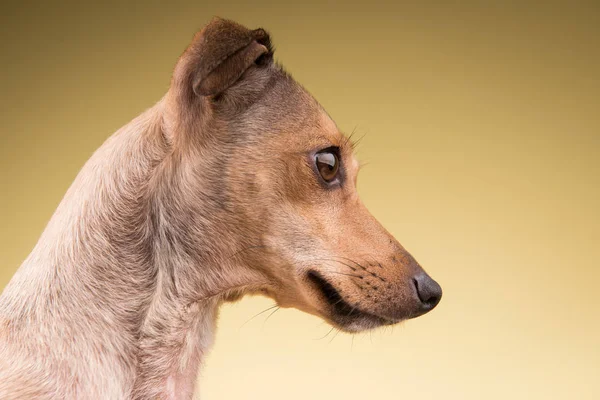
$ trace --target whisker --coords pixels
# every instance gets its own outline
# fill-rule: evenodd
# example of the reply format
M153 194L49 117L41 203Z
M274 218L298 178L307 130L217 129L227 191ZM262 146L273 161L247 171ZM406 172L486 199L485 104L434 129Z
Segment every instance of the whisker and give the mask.
M357 287L362 290L364 290L364 287L360 285L356 282L353 280L350 281Z
M331 343L339 333L341 331L340 329L336 329L336 333L334 335L330 340L329 343Z
M272 305L274 306L269 307L266 309L258 313L249 319L240 326L240 329L244 326L249 322L260 315L279 306L275 305Z
M349 258L341 256L332 256L335 257L340 258L353 263L359 267L364 270L366 270L366 268L364 266L357 262Z
M354 271L358 270L354 267L341 261L333 259L329 259L323 258L321 259L315 259L315 261L327 261L336 262L338 263L346 266ZM367 270L363 267L362 268L363 270Z
M345 141L343 142L343 146L347 145L351 140L355 133L357 128L357 125L355 125L351 133L345 137Z
M367 133L365 132L361 137L356 140L351 141L351 145L352 149L356 149L357 147L361 142L366 135Z
M346 302L346 300L340 296L340 299L337 301L333 303L330 304L333 306L334 306L342 302Z
M346 303L349 304L351 308L351 310L349 311L347 315L348 317L351 316L354 311L358 309L356 308L358 307L354 306L348 302Z
M319 338L315 339L312 340L321 340L327 337L335 328L336 327L331 327L331 329L323 336Z
M361 255L361 257L363 257L368 261L377 265L378 267L383 269L383 267L379 261L373 256L369 254L365 255Z
M264 326L271 316L277 312L277 310L278 312L280 308L278 305L277 308L269 314L266 318L263 323L263 328Z
M320 265L325 266L330 268L320 268L320 271L323 271L329 273L347 276L363 279L363 275L348 273L337 271L333 265L325 263L323 263ZM330 260L333 261L335 260Z
M348 267L349 268L353 271L356 271L357 269L348 264L342 262L338 260L332 259L322 259L320 260L327 261L336 262L343 265Z

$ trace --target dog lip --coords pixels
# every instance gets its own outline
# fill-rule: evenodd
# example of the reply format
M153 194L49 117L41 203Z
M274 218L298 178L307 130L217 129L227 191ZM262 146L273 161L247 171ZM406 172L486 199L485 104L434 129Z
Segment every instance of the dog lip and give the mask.
M335 287L319 273L311 269L307 274L308 278L319 291L333 310L333 316L335 321L342 324L357 319L366 319L380 325L390 325L399 322L399 320L393 320L376 315L359 309L351 305L346 301Z

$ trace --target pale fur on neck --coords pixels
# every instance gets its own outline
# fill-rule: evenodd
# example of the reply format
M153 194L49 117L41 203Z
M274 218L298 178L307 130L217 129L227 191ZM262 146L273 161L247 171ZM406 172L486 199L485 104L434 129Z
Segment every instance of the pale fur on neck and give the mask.
M2 294L0 313L0 335L6 338L0 342L0 398L6 399L3 393L17 393L24 398L158 398L191 399L199 366L204 354L212 344L218 308L226 295L252 287L252 279L242 274L232 279L216 279L223 276L207 273L204 281L186 283L189 277L177 275L182 271L194 271L196 261L169 237L165 207L156 192L171 190L162 186L161 177L169 175L168 155L172 150L164 134L162 101L117 132L100 147L82 169L53 216L35 248ZM203 261L216 260L214 256Z

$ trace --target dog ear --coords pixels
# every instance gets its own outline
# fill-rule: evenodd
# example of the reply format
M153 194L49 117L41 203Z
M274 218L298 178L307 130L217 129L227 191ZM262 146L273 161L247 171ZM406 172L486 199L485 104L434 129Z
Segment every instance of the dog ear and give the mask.
M203 30L198 33L188 51L192 52L190 67L194 71L190 74L193 92L198 96L214 96L220 94L236 82L251 65L256 64L261 65L271 61L273 53L269 35L262 29L250 30L235 22L215 17Z

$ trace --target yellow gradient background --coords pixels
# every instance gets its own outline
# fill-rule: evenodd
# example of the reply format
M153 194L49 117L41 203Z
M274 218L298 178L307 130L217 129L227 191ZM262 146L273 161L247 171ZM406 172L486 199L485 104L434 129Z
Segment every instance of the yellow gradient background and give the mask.
M359 159L368 164L359 177L359 193L372 212L444 287L444 299L432 313L394 328L355 336L332 332L324 339L330 328L318 319L291 309L247 320L273 303L265 298L247 298L223 309L215 345L200 376L200 394L203 399L600 399L600 2L478 2L348 3L188 2L149 1L142 3L106 2L95 5L42 2L0 6L0 72L0 288L4 286L33 247L62 196L87 158L109 135L158 100L167 89L173 65L196 31L215 14L255 27L263 26L273 34L277 58L327 109L343 131L365 135L358 149Z

